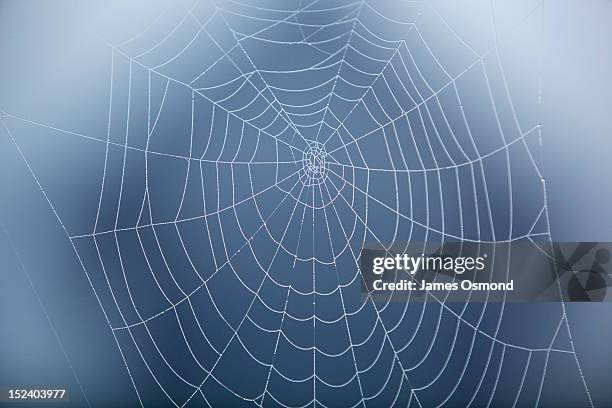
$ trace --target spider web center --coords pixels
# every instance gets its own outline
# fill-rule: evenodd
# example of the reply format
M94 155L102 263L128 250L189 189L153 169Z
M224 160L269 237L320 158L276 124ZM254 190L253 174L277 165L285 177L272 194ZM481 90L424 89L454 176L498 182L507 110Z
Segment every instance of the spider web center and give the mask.
M324 144L314 141L309 144L308 149L303 153L302 162L302 168L300 176L303 183L307 186L312 186L319 185L325 181L328 172L327 163L327 154Z

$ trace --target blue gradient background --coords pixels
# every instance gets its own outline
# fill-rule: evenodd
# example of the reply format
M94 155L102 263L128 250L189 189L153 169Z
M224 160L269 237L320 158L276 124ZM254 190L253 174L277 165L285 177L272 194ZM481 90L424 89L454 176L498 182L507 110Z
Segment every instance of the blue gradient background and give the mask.
M11 116L2 118L11 132L0 126L0 322L3 328L0 340L0 386L69 386L72 406L139 406L139 401L125 366L124 357L137 380L136 387L145 406L169 406L169 402L149 376L123 332L114 337L73 248L41 190L42 187L70 236L91 233L97 210L107 134L112 43L117 43L144 29L168 5L164 2L111 3L94 5L71 2L38 3L0 0L0 109ZM609 117L612 63L605 39L611 37L612 2L563 0L552 2L495 2L499 32L526 17L526 21L504 42L501 53L518 115L527 127L543 123L543 145L532 144L545 178L552 239L558 241L612 241L610 134ZM566 304L566 308L578 360L594 406L612 406L611 310L608 304ZM540 398L534 390L526 391L518 406L590 406L573 357L550 358ZM545 344L558 321L559 305L506 305L502 338L529 348ZM158 212L172 213L182 190L181 165L162 158L151 163L150 171L159 173L159 197L153 204ZM465 30L465 37L484 47L491 39L480 35L477 28L488 2L470 1L461 6L432 1ZM530 213L543 205L539 179L516 169L523 184L513 200L526 214L516 223L530 223ZM178 92L160 124L166 132L185 132L185 111L189 119L190 95ZM430 33L436 54L461 66L464 54L435 36L437 25L425 19L420 23L425 35ZM507 236L505 187L500 184L490 187L499 199L492 201L498 236ZM443 377L421 395L423 406L435 406L458 379ZM128 62L116 53L113 74L115 98L126 98ZM121 144L125 137L125 104L119 99L113 106L111 138ZM453 327L452 321L434 336L430 326L423 328L413 354L429 346L434 338L450 339ZM384 239L392 240L395 220L375 211L369 219ZM212 386L207 395L214 406L232 406L244 403L221 388ZM232 379L234 388L247 391L257 382L229 367L220 371L220 378ZM156 150L185 153L187 138L156 138ZM274 66L301 61L259 49L256 64ZM481 75L466 85L465 105L482 105ZM161 321L157 338L171 349L179 333L171 322ZM103 201L100 231L112 229L117 201ZM75 240L81 260L93 271L96 257L88 240ZM275 392L289 401L309 400L308 391L283 389L281 380ZM108 168L120 172L123 159L123 147L110 147ZM515 395L500 385L492 406L511 406ZM342 406L356 389L347 387L327 400L331 406ZM140 181L125 182L136 197L124 199L127 208L139 204ZM376 198L395 200L393 186L379 182ZM521 381L522 364L502 370L507 381ZM460 406L461 396L470 396L474 389L466 384L446 406ZM111 264L114 241L100 238L104 258ZM159 310L157 298L143 294L140 305L152 311ZM175 66L177 74L202 70L198 61ZM417 5L406 3L396 6L398 14L416 15ZM169 379L167 391L184 401L182 387ZM307 270L296 282L306 286L312 277L306 263L295 270ZM228 223L226 241L245 241ZM300 373L300 359L287 361L287 373ZM278 202L272 197L259 202L269 214ZM528 372L525 382L538 385L542 372ZM136 174L144 165L136 153L129 162ZM85 135L101 142L75 137L40 124ZM266 337L252 340L254 349L267 350ZM384 396L366 406L387 406L392 399ZM499 305L488 306L492 331ZM326 249L316 243L308 250L324 258ZM317 343L334 343L334 334L319 336ZM475 406L485 406L491 395L477 396ZM490 172L504 181L503 171L493 163ZM477 383L482 373L476 369L465 374ZM538 107L538 76L542 78L542 106ZM388 375L388 368L373 368L372 376ZM373 144L369 158L384 160ZM160 237L171 245L170 233L160 228ZM184 33L168 47L176 53ZM122 325L108 307L112 327ZM134 92L132 104L144 101L142 93ZM439 314L434 310L426 324L434 325ZM356 331L368 329L370 322L356 323ZM472 124L488 135L486 122ZM321 277L320 285L333 285L334 279ZM109 171L109 186L120 186ZM190 372L177 356L177 367ZM247 262L237 265L247 272L251 267ZM239 313L241 299L236 299L234 313ZM183 212L198 212L187 203ZM38 187L24 157L42 186ZM148 34L159 40L162 30ZM219 188L231 195L227 182ZM421 220L433 226L442 220ZM211 261L201 252L202 265ZM430 379L425 366L422 382ZM393 28L380 26L382 32L393 32ZM111 305L102 293L102 305ZM338 376L346 369L338 363ZM526 158L518 158L520 164L527 166ZM463 351L461 337L456 353ZM193 399L191 407L205 402ZM334 362L327 369L334 376ZM191 243L200 242L194 233ZM378 352L372 343L369 353ZM493 347L493 356L502 351ZM136 249L126 240L126 248ZM287 272L278 268L277 276Z

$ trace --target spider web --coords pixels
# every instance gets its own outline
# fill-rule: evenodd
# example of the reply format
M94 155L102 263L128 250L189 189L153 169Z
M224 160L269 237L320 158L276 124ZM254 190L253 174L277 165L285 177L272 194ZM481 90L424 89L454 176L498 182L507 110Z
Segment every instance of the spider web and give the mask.
M5 114L1 120L60 222L65 218L46 193L8 126L15 120L103 146L103 173L97 181L100 193L91 229L82 232L63 223L111 328L142 406L161 400L176 406L256 405L261 406L452 406L539 405L552 361L569 361L578 387L592 405L572 343L563 303L551 305L544 318L522 315L504 303L452 303L436 298L429 302L381 303L361 294L360 249L369 242L388 248L398 243L455 240L478 242L550 241L545 184L536 156L542 134L536 118L519 119L498 47L497 30L491 47L474 47L434 5L425 2L331 1L259 1L248 4L230 0L168 7L135 37L111 44L109 117L106 141ZM534 340L517 334L510 328L531 323L543 327ZM519 23L540 12L541 4L536 1ZM496 28L494 4L485 19Z

